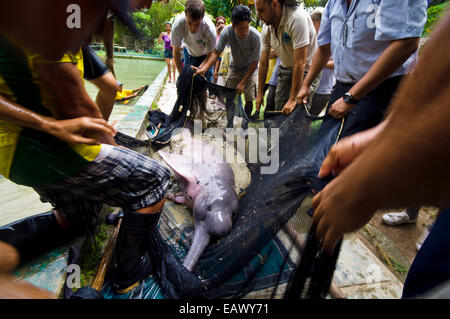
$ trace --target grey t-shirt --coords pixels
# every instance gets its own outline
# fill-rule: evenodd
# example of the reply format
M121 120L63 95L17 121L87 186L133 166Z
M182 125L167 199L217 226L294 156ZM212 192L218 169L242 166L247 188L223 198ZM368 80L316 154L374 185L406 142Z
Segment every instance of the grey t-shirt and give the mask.
M216 48L220 53L224 50L226 45L229 44L231 48L231 59L230 66L238 71L245 72L254 61L260 61L261 41L261 37L259 31L253 27L250 27L249 32L244 39L239 39L231 25L229 25L222 30Z

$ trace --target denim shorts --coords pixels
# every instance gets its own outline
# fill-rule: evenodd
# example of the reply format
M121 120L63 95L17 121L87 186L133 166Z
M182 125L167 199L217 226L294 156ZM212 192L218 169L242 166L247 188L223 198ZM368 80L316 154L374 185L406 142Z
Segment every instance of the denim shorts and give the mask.
M165 58L169 58L169 59L173 58L173 50L171 49L165 49L164 52L164 56Z

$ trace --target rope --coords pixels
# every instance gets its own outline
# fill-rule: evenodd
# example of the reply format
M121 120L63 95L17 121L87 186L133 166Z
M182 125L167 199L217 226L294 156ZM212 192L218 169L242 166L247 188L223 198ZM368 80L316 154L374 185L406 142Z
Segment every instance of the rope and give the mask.
M391 269L395 270L391 263L389 259L382 248L381 247L377 240L376 240L374 236L367 226L366 224L365 229L369 234L375 243L375 244L377 248L383 256L387 262Z

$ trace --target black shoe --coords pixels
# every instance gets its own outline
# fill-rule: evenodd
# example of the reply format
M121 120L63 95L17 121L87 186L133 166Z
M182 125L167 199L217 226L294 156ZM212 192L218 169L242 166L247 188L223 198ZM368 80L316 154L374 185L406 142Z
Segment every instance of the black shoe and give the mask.
M158 221L161 213L151 214L143 214L130 211L125 212L119 232L113 259L112 272L112 284L118 293L125 293L136 284L147 277L153 272L153 268L150 256L149 251L154 233L157 229Z

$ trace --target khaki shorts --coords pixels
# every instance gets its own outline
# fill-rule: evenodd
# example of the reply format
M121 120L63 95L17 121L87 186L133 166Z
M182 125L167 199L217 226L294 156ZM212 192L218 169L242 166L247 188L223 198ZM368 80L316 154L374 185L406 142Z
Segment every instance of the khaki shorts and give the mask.
M280 65L279 68L278 80L277 82L275 96L275 111L281 111L282 109L289 99L292 82L293 69L289 69L285 68ZM313 96L320 82L321 72L313 81L310 87L311 92L309 96ZM310 110L311 104L311 97L307 103L306 107ZM305 70L303 79L306 79L307 73Z
M256 86L257 76L257 72L255 71L252 76L248 79L244 88L245 101L252 101L256 99L256 92L257 88ZM232 68L230 68L227 76L226 87L232 88L236 88L239 83L242 79L245 76L246 72L239 72L235 70Z

